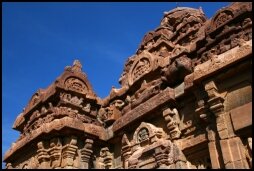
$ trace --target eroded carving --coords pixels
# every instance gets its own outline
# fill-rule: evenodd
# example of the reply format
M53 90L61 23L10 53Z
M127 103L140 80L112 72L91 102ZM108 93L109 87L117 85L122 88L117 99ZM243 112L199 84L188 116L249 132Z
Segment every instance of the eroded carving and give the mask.
M50 141L50 146L49 151L51 162L51 167L54 168L59 168L61 165L61 157L62 153L61 152L62 148L62 144L61 139L56 137L57 138L52 138Z
M92 160L92 155L93 151L92 148L94 141L91 139L87 139L86 138L84 147L81 151L81 168L87 169L90 168L89 165L91 158Z
M74 160L75 156L76 158L77 148L78 150L77 143L77 137L75 136L71 136L69 137L65 137L64 140L64 144L65 144L62 148L62 167L67 168L73 168Z
M48 151L49 150L45 149L44 144L46 142L41 141L37 143L38 151L37 149L38 154L37 159L38 157L39 164L39 168L46 169L44 168L49 168L50 164L50 157L48 153Z
M133 139L130 143L128 139L125 134L122 139L122 156L124 159L124 168L192 168L196 168L188 162L184 155L178 147L167 138L167 134L164 132L162 128L158 128L151 124L142 122L140 126L136 130L133 135Z
M241 91L251 95L251 80L248 68L251 68L252 12L252 3L236 2L218 11L211 20L207 20L202 9L179 8L166 12L159 27L147 33L144 37L135 55L128 58L119 81L121 88L113 87L106 99L101 99L94 94L85 74L79 61L75 60L72 66L66 67L64 73L45 90L41 89L34 94L25 110L17 118L12 128L21 131L21 136L11 147L7 152L4 159L7 168L81 168L85 169L96 168L106 169L111 168L151 168L163 168L168 169L191 168L195 169L210 168L252 168L252 140L250 128L250 104L249 96L241 101L241 105L248 102L244 109L236 103L231 105L232 101L225 98L227 93L235 92L237 98ZM241 127L234 129L239 116L242 120ZM122 136L121 153L118 145ZM30 151L26 155L22 154L28 147ZM38 148L33 149L36 143ZM229 104L232 108L226 108ZM188 154L188 160L184 156Z
M98 168L101 169L109 169L113 167L113 156L111 152L110 154L108 147L103 147L105 148L102 148L100 152L100 156L98 160Z
M180 125L180 119L179 114L176 108L170 109L172 108L168 108L163 111L163 118L164 116L166 123L167 121L167 128L169 129L171 138L174 139L180 138L181 134Z
M66 79L65 83L64 83L67 89L68 89L79 92L83 93L87 93L88 89L87 85L81 80L77 78L73 77L69 77L71 78Z

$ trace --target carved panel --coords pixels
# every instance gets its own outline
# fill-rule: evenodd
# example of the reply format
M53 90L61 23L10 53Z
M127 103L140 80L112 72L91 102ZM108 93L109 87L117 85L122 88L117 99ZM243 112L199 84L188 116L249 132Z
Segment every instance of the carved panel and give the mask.
M81 80L75 77L70 77L66 79L64 85L65 83L66 88L70 90L76 91L82 93L86 93L88 92L88 88L86 84Z
M128 79L129 85L131 85L135 82L137 81L148 73L155 69L157 66L157 64L155 58L152 54L147 51L143 51L142 53L136 56L135 56L133 64L131 66L130 70L128 74Z
M195 168L195 166L191 165L187 160L181 150L173 143L169 140L167 135L162 128L155 127L154 125L148 123L142 122L140 126L135 130L132 141L130 143L128 139L125 134L122 139L122 156L124 160L124 168L182 168Z
M151 60L150 62L149 58L144 57L140 59L134 63L131 71L131 75L130 84L131 84L140 78L147 73L151 71Z

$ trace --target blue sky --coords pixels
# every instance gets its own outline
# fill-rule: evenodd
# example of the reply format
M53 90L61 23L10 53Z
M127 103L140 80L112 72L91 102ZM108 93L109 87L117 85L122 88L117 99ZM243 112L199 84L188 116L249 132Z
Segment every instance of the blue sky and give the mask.
M122 72L126 60L135 53L145 33L158 27L163 16L163 12L168 11L176 7L176 2L159 3L151 2L132 2L105 3L59 2L55 3L45 2L38 2L34 3L28 2L4 2L2 5L2 157L10 146L18 137L19 133L11 128L17 116L27 104L32 95L40 88L45 88L51 84L63 71L65 66L72 65L74 59L79 59L83 66L83 70L87 75L89 80L92 85L95 92L99 97L104 98L109 94L112 86L119 87L118 80ZM188 2L180 2L177 6L198 8L201 6L207 17L210 18L215 14L217 10L229 4L228 2L196 2L192 3Z

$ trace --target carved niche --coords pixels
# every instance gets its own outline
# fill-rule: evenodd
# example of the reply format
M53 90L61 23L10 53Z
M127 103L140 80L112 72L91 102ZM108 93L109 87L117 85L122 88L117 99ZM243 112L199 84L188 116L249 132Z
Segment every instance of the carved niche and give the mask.
M188 162L186 158L180 149L173 143L168 139L168 135L164 132L162 128L155 127L155 126L149 123L142 122L140 126L135 130L132 141L129 141L125 133L122 139L122 150L123 168L127 169L128 168L150 168L148 169L157 168L196 168L192 164Z
M135 82L137 81L148 73L155 69L156 65L154 58L149 52L145 51L143 52L137 56L136 56L135 60L132 65L130 69L129 75L128 78L129 85L131 85Z

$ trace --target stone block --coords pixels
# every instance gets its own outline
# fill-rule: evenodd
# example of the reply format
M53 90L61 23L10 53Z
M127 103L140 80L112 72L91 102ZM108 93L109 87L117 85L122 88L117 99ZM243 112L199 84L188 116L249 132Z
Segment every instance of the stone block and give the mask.
M230 112L233 125L235 131L237 131L248 126L251 126L252 124L252 102L246 104L231 110Z

